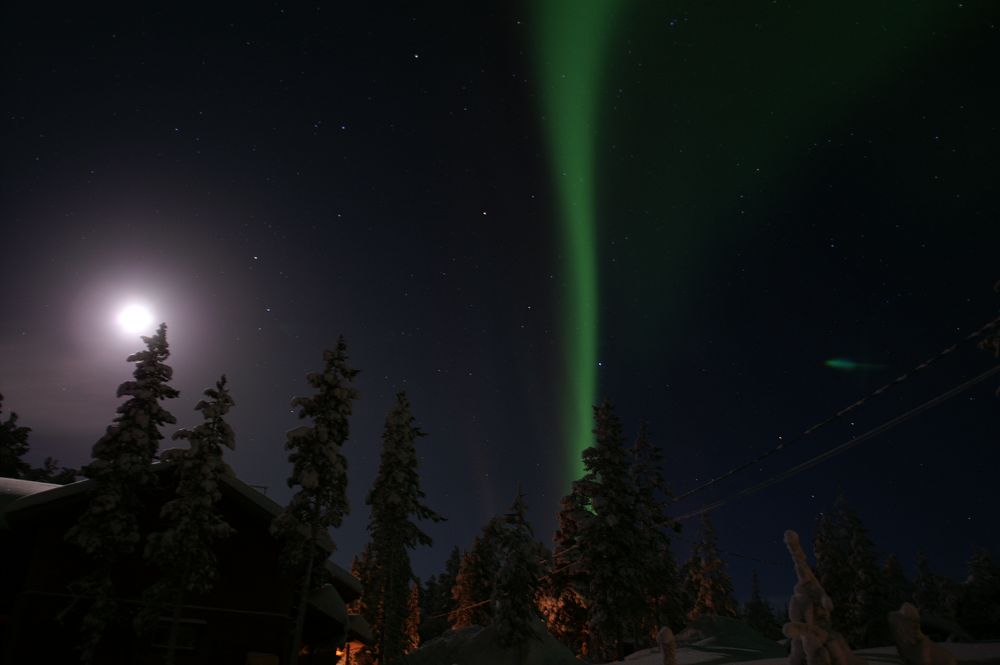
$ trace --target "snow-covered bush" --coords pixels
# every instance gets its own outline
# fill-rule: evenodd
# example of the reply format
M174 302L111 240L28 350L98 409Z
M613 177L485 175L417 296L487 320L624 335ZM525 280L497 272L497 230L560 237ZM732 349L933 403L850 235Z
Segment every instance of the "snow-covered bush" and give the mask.
M791 651L788 665L865 665L866 661L852 652L843 636L834 629L831 620L833 604L808 564L797 533L790 530L784 533L784 540L794 563L797 580L788 608L789 622L783 626L783 632L791 641Z

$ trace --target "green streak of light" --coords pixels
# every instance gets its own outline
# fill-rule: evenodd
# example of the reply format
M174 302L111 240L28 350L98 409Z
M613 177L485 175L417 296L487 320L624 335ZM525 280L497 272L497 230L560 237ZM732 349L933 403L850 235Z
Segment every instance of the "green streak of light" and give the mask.
M570 480L580 477L583 471L581 452L591 441L592 411L597 389L598 287L595 216L594 146L598 117L598 88L615 0L536 0L538 4L537 35L542 105L565 254L567 261L563 277L566 290L561 313L563 360L567 389L562 406L562 428L567 440L566 450Z

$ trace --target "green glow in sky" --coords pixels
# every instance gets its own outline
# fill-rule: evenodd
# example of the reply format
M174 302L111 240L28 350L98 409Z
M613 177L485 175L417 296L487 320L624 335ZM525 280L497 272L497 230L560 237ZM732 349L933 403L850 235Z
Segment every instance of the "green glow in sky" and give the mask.
M882 369L885 365L859 362L844 358L835 358L824 361L824 366L834 369L848 371Z
M546 0L538 2L537 32L539 71L545 134L547 138L557 200L564 264L563 273L562 342L566 389L562 407L562 422L570 480L581 477L583 469L580 453L591 443L592 405L596 402L598 319L598 286L596 238L596 184L594 174L594 143L598 128L598 92L613 11L618 3L613 0Z

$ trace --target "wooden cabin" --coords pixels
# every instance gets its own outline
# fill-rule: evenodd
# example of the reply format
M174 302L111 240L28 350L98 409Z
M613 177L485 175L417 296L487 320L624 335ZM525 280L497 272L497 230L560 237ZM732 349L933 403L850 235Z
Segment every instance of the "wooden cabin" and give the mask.
M86 600L73 595L71 584L88 572L88 562L74 545L65 542L65 535L83 510L94 481L85 480L63 486L0 477L0 663L78 663L78 627ZM179 628L175 665L276 665L285 662L292 634L293 582L283 575L279 563L279 544L270 532L271 522L281 509L273 500L232 476L223 482L219 512L237 533L217 543L219 577L213 589L202 596L185 598ZM336 650L352 639L370 644L371 636L364 623L350 618L345 605L361 595L361 584L344 569L327 560L325 571L328 583L309 597L300 661L302 665L336 664ZM163 662L170 619L166 617L147 634L139 638L128 622L104 639L97 661L103 664L153 665ZM117 576L119 600L127 615L139 612L142 593L157 577L138 553L122 563ZM174 485L169 464L157 464L158 489L152 491L145 518L153 531L161 505L171 497Z

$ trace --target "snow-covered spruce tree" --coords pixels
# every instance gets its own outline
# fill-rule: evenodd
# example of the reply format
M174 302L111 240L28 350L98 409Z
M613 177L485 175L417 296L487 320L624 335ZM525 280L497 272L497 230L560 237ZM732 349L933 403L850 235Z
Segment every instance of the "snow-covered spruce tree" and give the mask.
M152 467L162 435L159 428L177 421L159 402L179 396L178 391L167 384L172 377L172 369L164 363L169 356L165 324L161 324L154 335L142 338L147 348L129 356L126 361L136 363L132 380L121 383L116 395L129 398L116 409L118 414L101 439L93 447L91 461L81 472L94 483L84 512L66 535L68 541L78 546L92 565L92 572L71 586L81 598L89 601L81 626L81 662L92 663L103 634L119 619L115 573L120 563L135 552L143 537L140 518L149 491L156 482Z
M928 559L923 552L918 552L916 559L916 573L914 581L913 601L922 614L931 614L941 617L950 616L948 599L946 590L947 582L946 578L931 570Z
M707 512L703 517L700 539L693 549L692 559L689 563L687 585L695 594L693 607L688 611L687 619L693 620L703 615L712 615L733 617L737 615L737 606L733 596L733 583L725 569L725 565L718 552L714 528Z
M77 470L70 468L60 467L58 461L51 457L46 457L41 467L32 467L23 458L30 448L28 440L31 428L18 425L18 414L11 411L5 421L0 421L0 477L5 477L59 484L65 484L76 481ZM0 414L2 414L3 395L0 393Z
M377 575L373 595L384 609L373 628L376 641L375 650L380 665L393 665L402 659L406 647L405 624L410 581L413 577L408 550L420 545L432 545L432 539L415 524L414 519L437 521L444 519L423 503L426 494L421 490L415 444L417 438L425 435L416 425L405 392L399 392L395 405L386 418L380 464L375 481L365 503L372 507L368 528L371 538L371 549Z
M8 415L6 421L0 421L0 477L19 478L24 478L30 470L30 465L22 459L29 449L28 437L31 429L17 424L18 414L12 411ZM0 414L2 414L3 395L0 393Z
M901 562L895 554L889 554L882 566L881 574L883 581L886 605L893 610L898 610L902 603L908 602L912 595L912 585L907 578Z
M588 576L580 547L579 535L581 525L594 519L586 500L574 485L570 493L562 498L558 519L558 527L554 535L554 550L552 556L551 571L544 581L540 601L540 610L550 633L577 655L586 655L590 639L590 630L587 623L588 611L588 601L585 595L588 590Z
M580 552L580 573L586 575L587 586L584 594L587 599L592 658L623 659L624 640L631 635L636 609L648 606L640 564L636 565L635 555L645 543L637 525L636 492L630 473L628 452L624 446L621 424L611 403L606 400L595 408L594 444L583 451L584 476L574 483L573 489L582 499L591 518L578 522L576 539Z
M845 503L841 494L836 501L834 512L822 512L817 519L814 540L814 553L816 561L816 577L833 602L834 606L832 617L833 624L843 631L848 622L847 617L846 600L850 592L852 575L848 562L850 546L850 537L845 526L839 518L840 507Z
M334 350L323 351L324 370L307 374L307 381L316 392L311 397L297 397L292 400L292 406L299 409L299 418L312 420L312 425L299 427L287 432L285 448L288 452L293 474L287 480L289 488L297 488L288 505L272 523L272 532L282 540L284 560L289 571L299 584L296 596L296 611L288 659L290 665L297 664L308 596L315 586L314 568L323 562L333 548L328 529L340 526L349 509L347 494L347 465L342 449L350 434L349 416L360 393L350 384L359 372L349 366L345 340L340 336Z
M221 484L224 478L233 474L223 459L223 448L235 449L234 432L224 417L234 404L227 387L227 380L224 374L214 387L203 391L206 399L199 401L195 408L202 413L204 421L192 430L183 429L176 432L172 438L188 440L189 448L165 451L162 461L173 463L176 482L175 497L166 503L160 511L164 529L150 535L146 543L145 556L160 572L160 577L146 592L145 599L150 610L147 620L154 620L166 610L170 612L171 620L165 662L170 665L174 662L182 602L186 596L204 594L213 587L219 571L215 551L217 541L231 535L235 531L218 513L216 507L221 497Z
M543 548L534 538L532 530L527 521L527 506L523 493L519 491L515 501L503 520L499 540L499 554L500 560L492 597L494 611L493 620L500 644L505 647L522 647L534 634L533 625L537 618L535 597L542 571L541 557Z
M769 602L762 595L757 571L752 571L752 581L751 596L743 610L743 617L748 625L762 635L770 639L777 640L782 638L781 626L778 622L773 609Z
M884 615L893 608L887 605L884 579L878 566L875 548L859 516L848 504L844 496L839 494L832 514L821 514L818 520L814 544L819 580L834 603L833 622L855 648L867 646L871 643L890 639Z
M493 594L494 577L499 564L499 538L501 527L498 518L492 518L477 536L471 548L462 555L454 585L451 591L453 608L448 617L452 627L456 630L474 625L485 626L492 621L492 609L490 601Z
M425 586L425 592L422 596L422 619L420 629L421 642L426 642L444 634L449 629L448 615L454 608L451 592L458 574L462 556L459 549L456 545L452 550L445 564L445 571L437 576L432 576Z
M856 648L874 646L884 643L891 638L886 621L886 613L892 609L886 605L883 579L878 568L875 547L859 516L844 502L841 508L840 518L845 526L849 539L847 564L851 573L849 594L845 600L847 621L843 627L843 631L849 642Z
M659 627L665 625L679 629L684 616L680 600L680 583L676 564L671 549L670 530L679 530L678 524L667 515L666 502L672 495L663 476L662 467L662 453L651 441L646 423L642 423L632 451L630 472L636 493L636 523L641 543L636 553L636 562L642 577L642 586L650 592L648 611L634 617L634 627L637 633L636 645L640 647L640 642L652 644Z
M976 550L968 563L968 575L960 591L958 607L958 623L966 629L978 640L995 639L1000 638L1000 567L993 560L988 549Z
M25 474L24 479L29 480L63 485L75 482L79 474L79 470L69 467L61 467L58 460L48 455L44 460L41 467L33 467Z

